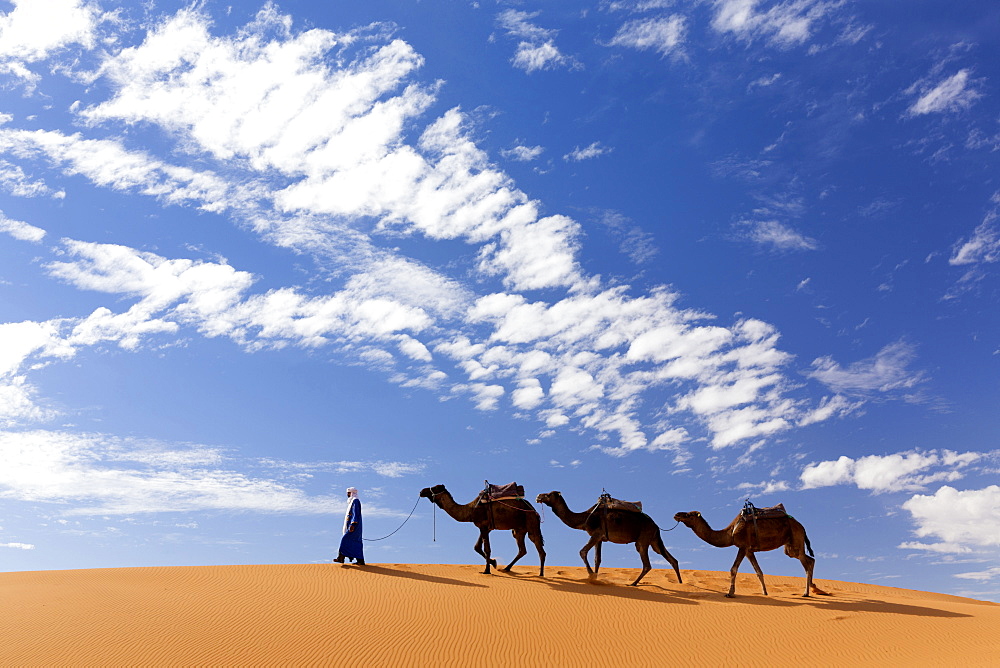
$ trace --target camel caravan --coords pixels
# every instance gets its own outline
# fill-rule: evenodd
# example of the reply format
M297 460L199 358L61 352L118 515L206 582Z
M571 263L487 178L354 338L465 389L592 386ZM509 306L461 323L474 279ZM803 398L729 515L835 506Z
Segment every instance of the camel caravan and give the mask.
M765 597L767 590L755 553L783 547L786 555L801 562L806 574L805 598L815 594L828 595L813 584L814 555L804 527L780 505L768 508L756 508L748 499L740 513L723 529L713 530L698 511L675 513L675 521L692 529L699 538L716 547L738 547L737 557L730 570L731 582L727 597L734 598L737 570L745 557L750 561L759 579ZM648 554L650 547L673 567L678 583L683 583L678 562L667 550L661 538L661 530L651 517L643 512L641 503L618 500L603 492L597 502L582 512L571 511L559 490L537 495L535 502L550 507L556 516L569 527L587 532L589 539L579 553L591 577L596 576L601 564L601 547L604 542L635 545L642 564L642 570L631 586L636 586L652 568ZM545 554L540 514L524 496L524 488L516 483L495 486L486 481L486 487L470 503L458 504L443 484L425 488L418 494L443 510L456 521L473 523L480 531L474 547L475 552L485 559L485 575L498 565L491 555L490 532L494 530L511 530L519 552L502 570L507 573L527 552L525 538L530 539L538 552L540 564L539 576L544 578ZM594 568L590 565L588 554L594 549Z

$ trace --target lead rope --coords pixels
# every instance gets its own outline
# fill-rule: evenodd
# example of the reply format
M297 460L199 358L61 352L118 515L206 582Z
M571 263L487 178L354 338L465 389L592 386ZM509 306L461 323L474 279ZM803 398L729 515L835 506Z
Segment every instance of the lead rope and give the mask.
M417 501L407 517L399 527L395 530L389 534L383 537L374 539L363 538L364 541L374 542L382 540L388 538L401 529L406 523L410 518L415 510L418 503L420 497L418 497Z

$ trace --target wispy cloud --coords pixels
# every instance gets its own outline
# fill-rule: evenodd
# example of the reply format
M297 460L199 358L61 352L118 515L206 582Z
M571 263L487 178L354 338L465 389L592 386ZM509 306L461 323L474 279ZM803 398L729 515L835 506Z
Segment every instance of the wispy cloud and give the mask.
M560 67L579 68L579 63L573 58L560 51L554 40L557 31L542 28L530 21L538 16L539 12L531 13L510 9L501 13L497 18L498 25L510 36L519 40L512 63L516 68L525 70L528 74L540 70L554 69Z
M609 42L609 46L620 46L643 50L652 49L665 56L670 55L679 55L682 51L686 29L686 22L683 16L672 16L667 18L639 19L629 21L623 25Z
M767 220L765 221L745 221L739 224L741 237L760 246L780 251L801 251L816 250L819 246L817 241L775 220Z
M994 567L982 571L974 572L970 572L955 574L955 577L965 579L975 580L985 582L993 580L997 580L1000 581L1000 567Z
M756 0L715 0L713 17L711 22L712 28L721 33L728 33L746 41L763 39L773 46L781 48L788 48L805 43L810 39L817 23L840 7L842 3L823 0L791 0L783 2L761 3ZM767 9L757 9L762 4L771 4Z
M918 371L912 371L908 368L916 356L915 346L904 341L898 341L882 348L874 357L852 363L845 368L830 357L817 358L812 364L813 369L807 375L823 383L838 393L859 396L871 396L911 389L925 380L925 373Z
M529 162L534 160L540 156L545 150L542 146L536 146L530 147L521 145L517 145L509 149L505 149L501 153L502 156L521 162Z
M220 468L225 459L218 450L199 445L173 449L162 445L125 440L98 434L84 435L37 430L24 432L0 432L0 453L5 464L0 470L0 497L30 502L59 504L74 501L64 509L67 515L121 515L212 510L304 514L323 514L341 511L339 498L311 496L300 489L270 479L250 477L242 473Z
M968 239L957 242L948 263L954 266L971 265L982 263L994 263L1000 260L1000 232L997 228L998 214L996 209L988 212L984 219L976 228ZM993 196L993 204L1000 204L1000 192Z
M908 114L912 116L959 111L969 107L982 95L973 88L969 70L963 69L953 75L932 85L924 81L919 82L908 89L907 93L920 95L908 109Z
M569 162L578 162L593 159L612 152L613 148L604 146L598 140L585 147L576 147L562 158Z

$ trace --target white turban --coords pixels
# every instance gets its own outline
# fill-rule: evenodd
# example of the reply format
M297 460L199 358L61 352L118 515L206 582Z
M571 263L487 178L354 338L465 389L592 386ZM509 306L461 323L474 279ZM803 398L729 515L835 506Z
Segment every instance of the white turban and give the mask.
M354 500L359 498L357 489L353 487L350 487L346 489L348 497L348 503L346 508L342 533L346 534L348 530L348 526L351 508Z

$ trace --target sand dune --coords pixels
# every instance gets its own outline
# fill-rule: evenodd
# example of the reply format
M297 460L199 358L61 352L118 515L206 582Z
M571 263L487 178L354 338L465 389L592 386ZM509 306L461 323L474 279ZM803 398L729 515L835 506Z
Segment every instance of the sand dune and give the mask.
M1000 660L1000 605L939 594L819 579L818 584L832 596L801 599L802 578L769 576L770 597L759 596L755 576L741 574L739 598L726 600L728 573L684 570L682 586L665 570L653 570L638 588L625 586L637 575L633 569L609 569L593 582L581 567L550 567L544 579L531 564L516 568L516 574L483 575L479 566L381 564L366 566L294 565L140 568L0 573L0 666L279 665L440 666L877 666L996 666Z

